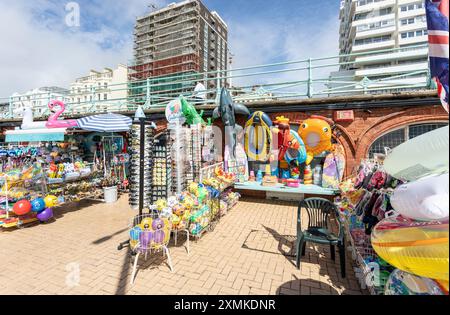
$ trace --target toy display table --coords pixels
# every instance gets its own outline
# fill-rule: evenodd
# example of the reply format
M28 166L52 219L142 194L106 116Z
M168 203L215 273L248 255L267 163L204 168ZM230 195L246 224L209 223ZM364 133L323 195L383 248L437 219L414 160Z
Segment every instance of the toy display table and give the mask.
M282 200L296 201L303 200L305 195L330 196L334 196L339 194L338 190L329 189L323 188L319 186L313 185L301 185L296 188L288 187L281 184L278 184L274 186L264 186L257 182L246 182L242 183L236 183L233 187L237 190L244 190L261 191L266 192L267 199L272 199L276 198Z

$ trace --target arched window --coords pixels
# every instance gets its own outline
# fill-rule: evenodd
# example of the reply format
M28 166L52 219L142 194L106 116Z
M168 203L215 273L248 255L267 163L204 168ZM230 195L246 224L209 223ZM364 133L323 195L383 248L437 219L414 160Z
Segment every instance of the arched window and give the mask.
M393 149L399 145L409 140L426 133L431 131L448 125L447 123L423 123L421 124L416 124L407 126L400 129L397 129L386 134L377 139L371 146L368 153L369 158L373 158L375 154L385 154L385 148Z

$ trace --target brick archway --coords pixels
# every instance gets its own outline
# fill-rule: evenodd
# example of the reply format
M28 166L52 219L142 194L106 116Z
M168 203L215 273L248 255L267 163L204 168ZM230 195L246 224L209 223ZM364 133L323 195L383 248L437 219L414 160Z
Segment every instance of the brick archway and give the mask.
M358 138L356 154L355 155L355 163L367 157L370 147L380 136L396 129L408 126L413 124L417 124L429 122L448 122L449 117L442 109L441 107L435 107L430 110L425 111L421 109L409 109L382 117L362 132Z

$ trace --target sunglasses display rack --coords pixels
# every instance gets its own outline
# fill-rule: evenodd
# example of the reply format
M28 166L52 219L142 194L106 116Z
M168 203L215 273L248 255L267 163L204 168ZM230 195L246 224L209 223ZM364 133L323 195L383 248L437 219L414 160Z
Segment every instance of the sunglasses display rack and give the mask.
M183 128L180 124L170 125L170 140L172 163L171 174L172 172L172 182L171 193L177 195L181 193L186 190L187 186L186 171L187 151L186 138L186 128Z
M152 171L154 162L153 150L154 152L154 131L153 126L145 121L145 119L142 119L138 122L133 123L131 130L131 140L130 183L129 203L132 208L140 211L141 212L143 208L149 208L152 203Z
M154 152L154 158L152 194L152 202L154 203L160 199L166 199L170 196L171 192L172 182L172 162L170 146L170 137L167 131L155 139Z

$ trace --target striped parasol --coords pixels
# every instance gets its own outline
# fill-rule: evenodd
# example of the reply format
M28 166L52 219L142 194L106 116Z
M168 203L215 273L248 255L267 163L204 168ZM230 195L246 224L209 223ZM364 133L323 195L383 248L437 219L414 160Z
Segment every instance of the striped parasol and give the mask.
M104 132L122 132L129 131L131 127L132 123L132 118L122 115L109 113L105 114L96 115L78 119L78 124L81 129L89 131Z

